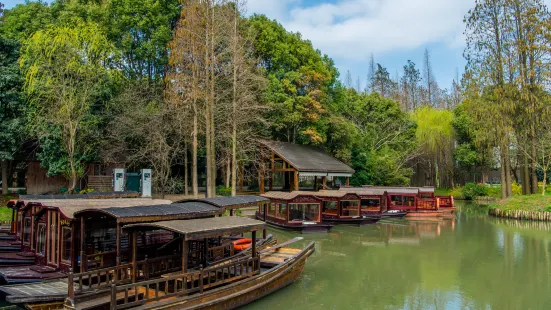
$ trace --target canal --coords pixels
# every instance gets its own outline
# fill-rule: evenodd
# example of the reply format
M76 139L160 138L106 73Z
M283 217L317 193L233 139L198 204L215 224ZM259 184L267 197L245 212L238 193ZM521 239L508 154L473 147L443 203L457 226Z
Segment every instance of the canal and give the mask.
M385 221L379 224L360 227L340 226L325 234L298 235L290 232L270 229L280 242L298 236L304 237L303 244L316 241L316 251L308 261L302 277L295 283L250 305L245 309L276 309L281 310L304 309L551 309L551 223L512 221L487 217L485 207L471 204L460 204L456 219L439 221Z

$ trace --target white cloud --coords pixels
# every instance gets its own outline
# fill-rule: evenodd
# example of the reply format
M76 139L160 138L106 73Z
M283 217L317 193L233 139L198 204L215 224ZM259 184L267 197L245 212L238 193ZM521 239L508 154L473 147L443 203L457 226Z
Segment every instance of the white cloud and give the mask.
M301 32L303 37L312 41L315 47L336 58L344 58L350 60L364 60L370 53L379 54L399 49L405 50L414 49L429 44L440 43L456 47L461 39L464 27L463 22L463 17L474 2L469 0L340 0L333 3L321 3L303 7L296 6L297 1L289 0L249 0L249 11L263 13L273 18L277 18L288 30Z

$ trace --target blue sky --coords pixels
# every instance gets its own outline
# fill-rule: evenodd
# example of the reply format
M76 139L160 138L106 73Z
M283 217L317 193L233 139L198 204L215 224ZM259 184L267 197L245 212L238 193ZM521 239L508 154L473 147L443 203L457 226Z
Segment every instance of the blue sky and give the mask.
M421 71L424 50L428 49L432 58L432 67L440 87L449 88L458 71L461 76L465 63L462 55L465 43L463 17L474 4L475 0L248 0L248 14L260 13L277 20L289 30L295 32L301 32L304 38L311 40L314 46L335 60L343 78L349 69L355 81L358 76L365 87L369 57L372 52L376 61L385 66L393 77L397 72L401 75L404 65L408 59L413 60ZM0 0L9 8L18 3L24 3L24 0ZM551 0L543 0L549 5Z

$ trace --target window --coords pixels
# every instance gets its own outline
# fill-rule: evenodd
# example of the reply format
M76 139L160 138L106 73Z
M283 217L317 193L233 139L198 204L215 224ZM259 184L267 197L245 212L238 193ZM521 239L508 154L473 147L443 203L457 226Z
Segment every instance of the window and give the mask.
M429 193L422 193L421 196L421 198L429 199L434 197Z
M70 261L71 259L71 254L72 236L72 232L71 228L67 227L63 227L62 230L62 251L61 253L63 262L64 261Z
M278 204L278 208L277 215L278 218L287 219L287 204Z
M381 205L380 203L380 199L378 198L369 198L367 199L362 199L361 202L361 209L364 210L372 210L379 209Z
M391 205L394 206L400 206L404 205L403 202L403 196L391 196Z
M37 244L36 248L38 254L45 255L46 237L46 225L44 224L40 224L38 225Z
M313 222L319 222L320 216L320 204L289 204L289 221L300 222L306 221Z
M411 207L415 206L415 197L413 196L405 196L404 199L404 205Z
M332 214L338 215L338 206L337 202L324 201L323 204L323 213Z
M23 237L23 242L28 244L30 241L31 223L31 219L30 217L26 217L24 220Z
M270 203L268 210L268 214L272 216L276 216L276 212L277 204L273 203Z
M353 217L354 216L359 216L359 207L360 201L356 200L352 201L341 201L341 216Z

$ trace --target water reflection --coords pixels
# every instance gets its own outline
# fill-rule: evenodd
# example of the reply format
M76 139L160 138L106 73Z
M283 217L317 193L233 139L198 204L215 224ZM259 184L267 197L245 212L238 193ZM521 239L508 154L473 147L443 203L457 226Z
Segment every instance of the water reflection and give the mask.
M472 209L480 206L464 206L458 218L436 221L385 221L376 225L360 227L342 226L334 228L329 234L305 235L304 244L312 240L316 241L317 251L309 260L302 278L293 285L254 303L248 308L287 309L489 309L551 309L550 225L528 224L524 225L487 217ZM283 231L276 231L275 235L281 240L289 239L297 235Z

